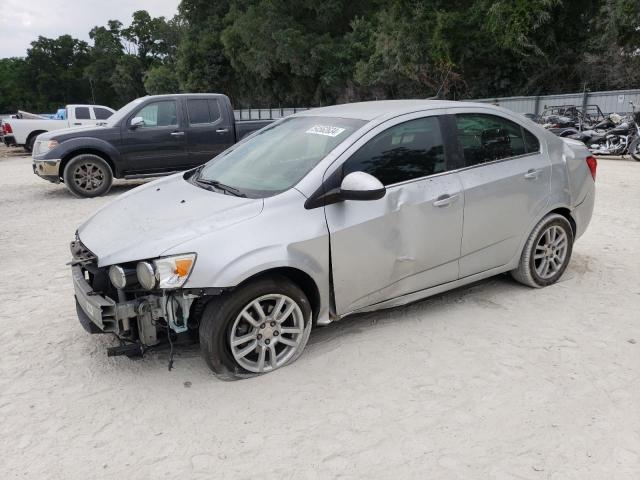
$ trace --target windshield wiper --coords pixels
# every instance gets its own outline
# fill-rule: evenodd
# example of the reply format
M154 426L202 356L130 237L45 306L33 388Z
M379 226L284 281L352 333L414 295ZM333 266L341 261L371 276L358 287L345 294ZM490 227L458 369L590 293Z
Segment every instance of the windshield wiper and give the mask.
M202 184L212 186L225 192L239 197L246 197L246 195L236 188L227 185L220 182L216 180L212 180L200 178L196 178L197 182Z

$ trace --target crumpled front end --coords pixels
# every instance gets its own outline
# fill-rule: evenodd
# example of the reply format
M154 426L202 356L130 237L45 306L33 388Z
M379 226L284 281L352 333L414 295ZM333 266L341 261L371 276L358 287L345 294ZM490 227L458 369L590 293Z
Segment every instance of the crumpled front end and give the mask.
M191 343L197 336L199 318L209 295L216 292L201 290L178 289L172 290L146 290L134 280L124 288L116 288L110 280L108 267L98 267L98 258L77 239L70 246L73 259L71 264L77 313L81 324L90 333L111 333L119 339L121 344L108 350L108 355L141 355L148 350L166 343L172 346L174 342ZM124 269L135 269L135 265L123 264Z

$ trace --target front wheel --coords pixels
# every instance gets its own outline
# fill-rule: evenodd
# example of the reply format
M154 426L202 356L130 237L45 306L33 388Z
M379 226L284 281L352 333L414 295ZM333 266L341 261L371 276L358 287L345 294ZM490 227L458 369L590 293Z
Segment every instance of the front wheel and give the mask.
M640 161L640 138L636 138L630 143L629 148L629 153L634 160L639 161Z
M550 214L543 218L532 231L524 247L518 268L511 272L513 278L519 282L531 287L538 288L553 284L562 276L570 260L574 238L573 231L570 224L566 218L558 214Z
M78 197L96 197L107 193L111 187L113 179L113 174L109 165L103 158L93 154L80 154L70 160L66 165L63 172L63 179L66 186L71 193Z
M309 338L312 322L311 308L306 296L300 288L285 277L275 276L256 280L210 302L204 312L200 324L200 343L203 356L208 365L218 377L227 380L239 379L270 372L282 367L296 360L301 354Z

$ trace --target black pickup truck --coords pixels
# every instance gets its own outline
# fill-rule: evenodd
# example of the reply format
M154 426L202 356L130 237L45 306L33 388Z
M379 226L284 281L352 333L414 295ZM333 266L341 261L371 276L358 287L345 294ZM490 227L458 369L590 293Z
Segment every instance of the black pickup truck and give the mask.
M175 94L142 97L131 102L119 110L102 125L60 130L39 135L33 147L33 171L40 177L55 183L63 182L74 195L81 197L95 197L106 193L110 188L114 178L142 178L169 174L203 164L249 134L269 124L273 120L245 121L236 121L229 97L221 94Z

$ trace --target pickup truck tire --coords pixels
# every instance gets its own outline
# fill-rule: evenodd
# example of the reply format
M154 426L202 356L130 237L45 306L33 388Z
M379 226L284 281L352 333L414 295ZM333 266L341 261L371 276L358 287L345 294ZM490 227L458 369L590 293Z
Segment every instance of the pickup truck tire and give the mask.
M312 324L312 313L310 304L304 292L287 278L279 275L257 279L215 298L208 303L200 321L199 332L201 351L205 361L218 378L225 380L234 380L267 373L295 361L301 354L309 338Z
M74 157L65 165L63 173L63 179L66 186L71 193L77 197L84 198L96 197L104 194L108 192L112 185L113 179L113 174L111 169L107 162L99 156L92 154L81 154Z
M33 149L34 144L37 137L42 132L38 132L30 135L27 140L24 146L24 150L29 153L31 153Z
M536 226L531 233L524 247L518 268L511 272L512 278L523 284L535 288L540 288L553 284L562 276L571 258L574 237L572 228L568 220L560 214L553 213L544 217Z

